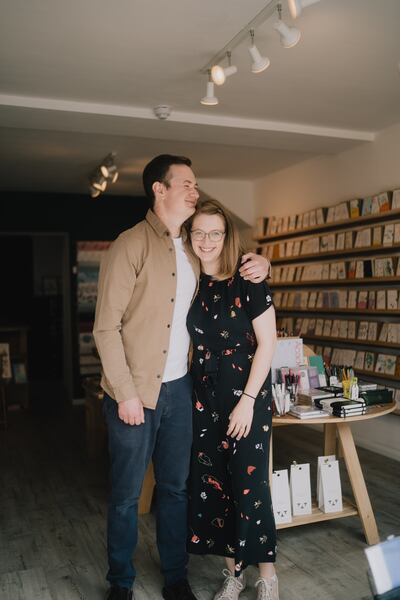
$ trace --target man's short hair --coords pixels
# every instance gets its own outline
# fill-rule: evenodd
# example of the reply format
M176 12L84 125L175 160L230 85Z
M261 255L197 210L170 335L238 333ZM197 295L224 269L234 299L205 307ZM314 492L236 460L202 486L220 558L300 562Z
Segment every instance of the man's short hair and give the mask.
M191 167L192 163L189 158L182 156L176 156L167 154L163 154L155 157L146 165L143 171L143 186L147 197L150 201L152 207L153 207L155 198L152 187L155 182L160 182L169 187L169 182L167 178L168 171L171 166L175 164L182 164Z

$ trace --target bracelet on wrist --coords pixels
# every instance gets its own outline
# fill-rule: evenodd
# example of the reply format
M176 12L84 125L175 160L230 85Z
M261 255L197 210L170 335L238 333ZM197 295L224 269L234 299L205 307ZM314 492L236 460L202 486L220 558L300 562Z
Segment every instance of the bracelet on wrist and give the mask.
M255 401L256 399L257 398L245 392L242 392L242 395L244 395L254 400Z

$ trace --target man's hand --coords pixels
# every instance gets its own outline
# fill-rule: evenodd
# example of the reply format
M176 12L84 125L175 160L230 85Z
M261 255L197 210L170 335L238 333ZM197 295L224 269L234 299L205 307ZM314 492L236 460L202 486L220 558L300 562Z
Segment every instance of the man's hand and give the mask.
M123 401L118 404L118 414L120 419L125 423L131 425L140 425L145 422L144 415L144 410L143 405L140 399L137 397L129 400Z
M242 265L239 270L240 274L245 280L249 280L253 283L258 283L266 279L271 277L271 264L269 260L263 256L252 253L248 253L242 256Z

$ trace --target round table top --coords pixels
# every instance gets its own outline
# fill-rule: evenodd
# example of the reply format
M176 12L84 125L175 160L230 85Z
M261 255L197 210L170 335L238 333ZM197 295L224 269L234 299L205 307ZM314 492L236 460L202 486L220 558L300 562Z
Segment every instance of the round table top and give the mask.
M348 417L342 418L329 415L322 417L300 419L294 416L288 414L281 416L274 415L273 420L273 426L316 424L351 423L356 421L360 421L385 415L391 413L396 407L396 402L391 402L393 403L372 406L368 407L366 414L352 417Z

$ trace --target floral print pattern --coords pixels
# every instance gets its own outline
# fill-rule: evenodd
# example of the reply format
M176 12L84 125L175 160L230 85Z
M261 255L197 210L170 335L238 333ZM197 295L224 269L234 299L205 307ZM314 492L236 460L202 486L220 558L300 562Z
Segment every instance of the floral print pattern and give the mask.
M238 441L226 435L229 423L229 415L239 400L247 381L256 348L256 339L251 322L272 305L271 293L265 283L255 284L245 281L237 272L231 279L215 282L210 276L202 275L198 294L189 312L187 323L193 343L193 354L191 372L194 382L194 403L193 418L194 434L189 485L189 552L199 554L215 554L234 558L237 577L247 565L275 561L276 551L276 534L268 478L269 441L272 417L271 382L269 374L255 401L252 427L248 436Z

